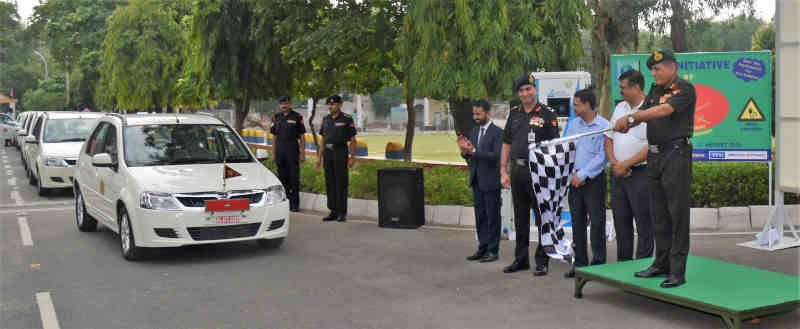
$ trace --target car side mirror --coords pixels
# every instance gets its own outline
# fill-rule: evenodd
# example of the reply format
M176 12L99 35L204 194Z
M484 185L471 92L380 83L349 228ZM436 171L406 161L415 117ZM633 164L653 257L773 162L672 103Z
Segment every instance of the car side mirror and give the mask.
M114 164L111 157L108 153L99 153L101 154L97 154L92 157L92 165L95 167L106 167L110 168L114 166Z
M36 137L37 136L26 136L24 140L25 140L25 143L30 144L38 144L38 141Z

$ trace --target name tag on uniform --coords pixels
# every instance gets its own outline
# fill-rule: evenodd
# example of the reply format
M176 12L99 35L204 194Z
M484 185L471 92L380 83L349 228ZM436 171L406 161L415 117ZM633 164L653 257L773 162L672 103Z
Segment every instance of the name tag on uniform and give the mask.
M296 124L296 121L294 120L287 120L287 123L292 124Z
M528 143L534 143L535 141L536 134L533 132L529 132L528 135Z
M347 124L343 122L338 122L334 124L336 125L334 126L344 126Z

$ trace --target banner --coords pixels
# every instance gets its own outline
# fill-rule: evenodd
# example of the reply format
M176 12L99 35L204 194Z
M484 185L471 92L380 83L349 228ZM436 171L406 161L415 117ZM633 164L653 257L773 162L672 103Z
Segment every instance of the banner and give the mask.
M749 51L743 52L697 53L677 53L678 73L680 77L695 85L697 96L694 123L694 135L692 139L694 161L722 161L767 162L772 159L771 125L773 112L772 60L770 51ZM633 69L641 71L645 78L645 95L649 91L653 78L646 65L649 54L611 55L611 93L612 105L622 100L619 89L618 77L626 70Z

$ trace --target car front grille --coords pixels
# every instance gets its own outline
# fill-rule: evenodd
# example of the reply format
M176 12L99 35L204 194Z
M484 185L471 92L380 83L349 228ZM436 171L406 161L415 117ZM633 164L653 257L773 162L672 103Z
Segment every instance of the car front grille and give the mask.
M195 195L182 194L176 196L177 200L185 207L192 207L196 208L205 206L205 201L212 200L220 200L217 196L209 194ZM264 194L263 192L254 192L256 193L239 194L235 194L231 195L229 199L249 199L249 203L252 205L261 202Z
M178 238L178 234L177 233L174 229L170 228L154 228L154 232L160 237L169 238Z
M186 228L194 241L219 240L241 238L254 236L257 233L261 223L250 223L248 224L244 224L225 226L201 227L192 227Z

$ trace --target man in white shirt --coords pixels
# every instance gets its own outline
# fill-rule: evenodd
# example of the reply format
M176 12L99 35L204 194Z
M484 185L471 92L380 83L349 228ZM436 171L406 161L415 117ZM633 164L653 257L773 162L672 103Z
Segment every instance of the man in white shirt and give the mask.
M638 239L636 245L636 259L652 256L654 246L653 225L649 207L649 196L647 174L645 169L648 150L647 130L646 123L642 123L630 129L627 133L613 132L606 133L605 152L611 166L612 178L611 205L616 233L618 261L632 260L634 255L633 223L635 218ZM619 86L624 100L616 105L610 123L639 110L645 98L644 90L644 79L641 73L635 70L630 70L621 74L619 78Z

